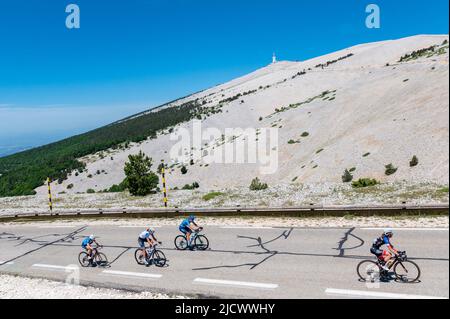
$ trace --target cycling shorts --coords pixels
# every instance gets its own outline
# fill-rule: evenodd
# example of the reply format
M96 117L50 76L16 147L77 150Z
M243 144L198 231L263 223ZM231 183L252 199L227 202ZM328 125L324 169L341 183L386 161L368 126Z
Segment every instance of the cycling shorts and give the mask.
M387 250L383 250L373 247L372 247L370 251L371 251L371 253L375 255L379 258L383 258L384 260L384 257L389 256L390 256L390 254Z
M145 242L147 242L143 239L139 237L138 240L138 244L140 248L145 248Z
M190 233L188 234L192 233L192 230L188 227L186 227L180 226L179 229L183 234L187 234Z
M372 251L370 252L378 257L382 256L383 254L383 250L379 249L375 247L372 247L370 251Z

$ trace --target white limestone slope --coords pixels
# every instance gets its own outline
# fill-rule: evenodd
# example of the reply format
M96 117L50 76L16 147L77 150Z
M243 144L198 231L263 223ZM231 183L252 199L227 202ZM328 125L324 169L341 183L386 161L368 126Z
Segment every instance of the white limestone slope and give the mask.
M178 101L174 105L198 98L208 102L207 106L217 105L219 101L237 94L258 89L256 93L247 95L223 106L223 113L213 115L202 122L203 128L216 127L222 131L226 128L268 128L276 123L279 128L279 167L274 175L261 175L258 164L212 164L206 167L200 163L188 167L188 174L182 175L178 166L168 174L169 187L179 187L197 181L203 190L222 189L239 186L247 187L252 179L258 176L271 185L289 183L296 177L295 183L342 183L341 176L345 168L356 168L355 177L372 177L385 182L406 181L413 183L431 182L448 185L449 165L449 81L448 48L445 54L419 58L411 62L398 63L400 57L407 53L434 45L441 45L449 36L430 36L424 35L395 40L360 45L302 62L281 62L267 66L250 74ZM142 150L158 163L162 159L170 162L169 153L171 148L176 142L170 140L169 134L161 134L155 139L132 145L126 151L103 152L105 156L102 160L98 154L86 157L87 171L77 175L73 174L60 185L53 185L54 191L71 193L84 192L90 188L99 191L121 182L124 178L123 167L128 155ZM268 117L278 108L305 101L326 91L335 91L333 100L317 99L310 103ZM352 56L322 69L314 66L351 54ZM390 163L399 168L397 173L386 177L384 166ZM410 168L409 162L415 154L420 160L418 167ZM185 123L176 128L190 128L193 123ZM43 195L46 191L45 186L36 190ZM290 139L301 141L296 144L287 144ZM295 74L303 71L307 73L292 79ZM303 132L309 132L309 137L299 137ZM73 184L73 189L67 189L68 184Z

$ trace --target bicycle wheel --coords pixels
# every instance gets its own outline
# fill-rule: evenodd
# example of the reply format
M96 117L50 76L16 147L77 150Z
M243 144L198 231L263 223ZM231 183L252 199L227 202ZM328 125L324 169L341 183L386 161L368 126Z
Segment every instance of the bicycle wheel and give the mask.
M155 250L154 254L153 252L153 262L155 266L160 267L164 267L166 264L166 260L167 262L165 255L162 251L158 250Z
M143 254L142 255L142 250L140 249L136 249L135 254L135 258L136 262L140 265L144 265L145 263L145 258Z
M81 252L79 255L78 259L81 266L84 267L88 267L90 265L89 260L88 254L85 252Z
M364 260L358 264L357 269L358 276L359 276L361 280L368 282L375 282L379 280L380 278L380 268L376 262L369 260Z
M207 249L208 249L209 245L209 241L206 236L202 235L198 235L195 239L195 246L198 250L202 250L203 251Z
M188 243L186 237L182 235L180 235L176 237L174 241L175 245L175 247L179 250L186 250L188 247Z
M108 264L108 260L105 254L103 253L97 253L95 257L95 261L98 267L99 266L107 266Z
M394 270L396 278L402 282L406 283L410 283L417 282L419 279L421 275L421 271L419 267L416 263L413 262L408 260L408 261L399 262L395 265Z

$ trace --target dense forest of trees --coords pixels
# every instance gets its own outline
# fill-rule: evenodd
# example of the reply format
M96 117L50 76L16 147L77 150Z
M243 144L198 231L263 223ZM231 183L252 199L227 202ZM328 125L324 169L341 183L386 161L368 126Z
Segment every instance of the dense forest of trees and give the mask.
M42 185L47 177L57 180L65 179L70 172L77 169L82 170L85 166L77 158L108 149L124 143L139 142L149 138L156 137L157 132L190 120L205 112L198 100L193 100L177 106L165 108L161 107L152 112L141 114L136 117L131 117L83 134L71 137L61 141L5 157L0 158L0 197L26 195L35 195L34 189ZM206 114L210 113L209 109Z

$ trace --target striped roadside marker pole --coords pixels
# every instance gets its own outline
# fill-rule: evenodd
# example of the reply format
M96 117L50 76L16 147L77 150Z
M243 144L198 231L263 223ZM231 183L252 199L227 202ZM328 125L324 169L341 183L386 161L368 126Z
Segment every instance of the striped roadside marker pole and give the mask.
M47 178L48 194L49 204L48 202L50 211L51 213L53 208L52 201L51 186L51 182L50 178Z
M166 186L165 171L165 164L163 159L162 162L162 167L161 171L163 187L164 203L164 207L167 208L168 206L167 190Z

